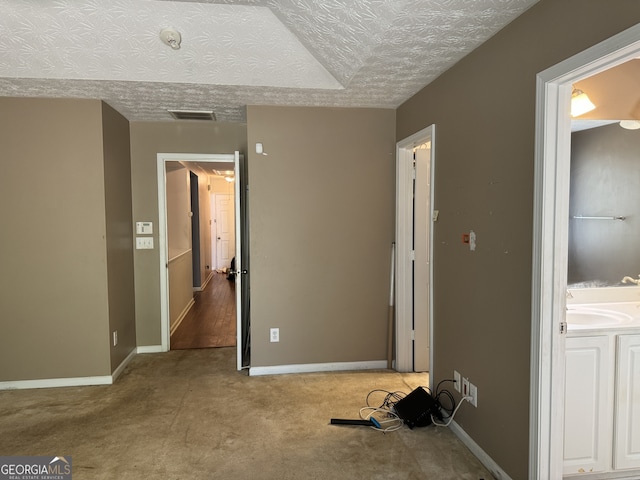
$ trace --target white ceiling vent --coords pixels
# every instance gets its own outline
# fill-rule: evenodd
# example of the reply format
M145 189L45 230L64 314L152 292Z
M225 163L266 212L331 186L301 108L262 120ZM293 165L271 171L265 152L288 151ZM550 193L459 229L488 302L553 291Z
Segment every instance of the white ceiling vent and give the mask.
M215 121L216 119L214 112L209 110L167 110L175 119L180 120L194 120Z

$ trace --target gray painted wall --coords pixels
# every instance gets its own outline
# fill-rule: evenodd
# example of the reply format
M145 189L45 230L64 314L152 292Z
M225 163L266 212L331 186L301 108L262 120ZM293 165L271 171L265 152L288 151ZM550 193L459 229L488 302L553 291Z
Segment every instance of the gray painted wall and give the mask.
M108 273L107 266L115 261L117 256L131 251L131 244L121 245L119 241L131 239L126 194L122 204L111 196L107 202L105 192L115 187L111 174L127 163L116 143L127 142L121 135L122 118L114 118L108 108L104 111L107 127L103 133L103 111L101 102L96 100L69 100L0 98L0 141L3 153L3 165L0 177L0 217L2 221L2 254L0 274L0 314L3 330L0 340L0 381L5 381L110 375L112 359L116 361L126 352L110 351L110 324L124 330L123 349L133 346L132 313L126 310L133 293L128 292L124 284L119 292L109 291L108 278L127 278L133 269L126 262ZM116 312L127 312L124 319L115 320ZM116 142L105 147L102 139ZM125 173L124 191L129 180ZM108 156L109 166L102 163Z
M391 110L248 106L248 119L251 255L251 367L298 364L373 361L386 360L386 327L388 308L390 253L394 235L395 189L395 112ZM270 327L280 327L280 343L269 343ZM252 146L261 141L268 156L257 155Z
M639 22L640 12L637 2L584 0L543 0L398 108L397 115L397 140L402 139L431 124L436 124L436 145L435 206L441 212L434 228L434 358L433 373L436 381L452 377L455 368L478 386L478 408L462 407L455 420L513 479L527 479L529 440L529 399L530 363L535 110L535 82L537 73ZM461 234L472 229L477 233L477 251L473 253L460 241Z
M152 221L155 227L153 236L156 247L158 243L158 231L157 153L183 153L228 154L238 150L242 152L246 151L246 125L216 122L212 123L201 123L190 121L176 121L174 122L134 122L130 123L132 173L133 221ZM159 274L160 254L157 247L152 250L134 250L137 345L142 346L156 346L161 344L160 305L160 279Z

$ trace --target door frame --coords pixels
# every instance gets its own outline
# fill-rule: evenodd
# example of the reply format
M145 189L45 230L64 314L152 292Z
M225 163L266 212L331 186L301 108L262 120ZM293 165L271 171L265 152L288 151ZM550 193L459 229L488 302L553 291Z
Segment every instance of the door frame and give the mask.
M532 310L530 408L529 479L562 478L564 406L564 337L560 332L560 325L564 320L564 311L566 300L567 274L571 123L569 112L572 83L617 65L640 55L640 25L636 25L538 74L536 90L536 116L534 192L532 294Z
M170 350L170 329L168 283L168 260L166 186L166 162L176 161L195 162L209 162L232 163L234 167L236 179L234 192L236 207L235 215L236 223L236 230L239 228L240 222L239 193L238 188L240 177L239 158L238 151L234 154L195 154L157 153L158 219L158 242L160 273L160 316L161 338L161 351L166 352ZM237 330L238 370L241 369L242 346L241 309L241 278L238 274L236 278L236 300L238 329ZM236 250L240 251L242 237L236 232ZM240 266L236 263L238 271Z
M396 270L396 306L395 311L396 325L395 332L396 336L395 369L399 371L413 371L412 330L413 279L411 254L413 239L413 148L431 141L430 164L430 183L428 195L430 203L428 210L429 222L428 256L429 270L428 274L429 282L428 294L429 298L429 369L433 371L433 219L435 164L435 125L431 125L398 142L396 146ZM433 388L433 376L429 375L429 387Z

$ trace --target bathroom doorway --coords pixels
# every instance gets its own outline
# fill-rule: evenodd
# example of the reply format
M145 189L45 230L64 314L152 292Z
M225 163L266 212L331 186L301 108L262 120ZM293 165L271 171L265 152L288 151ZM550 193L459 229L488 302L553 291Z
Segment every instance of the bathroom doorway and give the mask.
M529 479L562 478L563 462L564 387L565 319L568 255L568 235L571 127L569 108L573 83L640 56L640 24L619 34L540 73L537 80L537 95L536 132L532 301L532 335L530 425L530 456Z

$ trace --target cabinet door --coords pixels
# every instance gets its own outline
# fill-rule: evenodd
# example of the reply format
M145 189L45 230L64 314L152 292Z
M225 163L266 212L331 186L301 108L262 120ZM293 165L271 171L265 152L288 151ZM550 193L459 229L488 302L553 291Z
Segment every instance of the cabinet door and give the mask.
M613 359L613 350L608 336L594 336L592 337L570 337L566 339L565 358L565 398L564 433L564 455L563 474L570 474L610 471L611 466L612 425L611 416L613 404L613 377L612 373Z
M618 355L617 366L615 423L614 468L619 469L640 468L640 335L619 335L618 340Z

